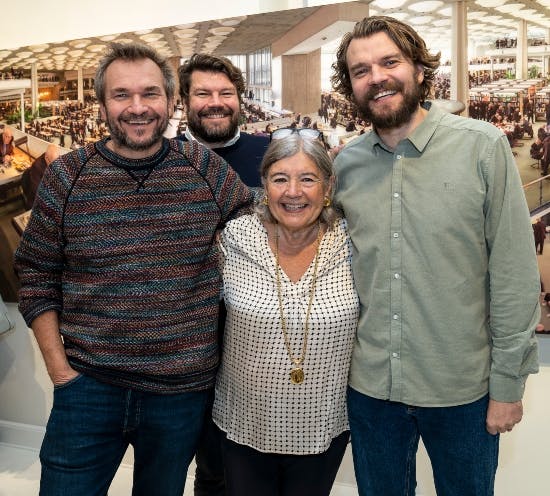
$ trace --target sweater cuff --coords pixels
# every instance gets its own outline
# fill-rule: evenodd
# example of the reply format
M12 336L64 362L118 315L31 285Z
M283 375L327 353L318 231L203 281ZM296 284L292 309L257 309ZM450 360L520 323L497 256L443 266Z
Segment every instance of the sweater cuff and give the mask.
M38 300L29 305L22 309L22 305L20 302L19 309L28 328L32 328L32 322L39 316L44 313L48 311L54 310L59 314L61 310L61 305L50 300Z

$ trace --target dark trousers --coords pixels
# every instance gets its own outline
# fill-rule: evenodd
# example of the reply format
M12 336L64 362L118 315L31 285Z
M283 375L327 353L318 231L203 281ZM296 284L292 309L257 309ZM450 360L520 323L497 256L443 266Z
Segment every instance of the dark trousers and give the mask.
M205 414L202 431L200 435L198 446L195 456L196 468L194 483L194 496L225 496L225 491L224 468L221 443L223 434L220 430L214 423L212 419L212 415L213 393Z
M196 467L194 483L194 496L225 496L225 489L224 468L221 445L222 433L212 420L212 410L214 399L214 392L212 392L205 414L202 431L200 435L198 447L195 456ZM225 305L222 299L219 304L218 327L218 345L220 350L223 349L223 333L227 313Z
M346 431L332 440L330 447L323 453L312 455L287 455L261 452L247 446L235 443L224 437L222 441L223 452L226 474L226 488L228 496L256 495L261 496L329 496L332 487L349 439L349 431Z

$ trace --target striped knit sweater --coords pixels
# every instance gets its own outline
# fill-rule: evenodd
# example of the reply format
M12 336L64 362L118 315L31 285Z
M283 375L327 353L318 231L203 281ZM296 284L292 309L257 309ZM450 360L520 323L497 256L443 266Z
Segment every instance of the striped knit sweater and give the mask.
M223 160L198 143L164 140L161 150L147 160L128 160L109 151L104 140L63 156L48 168L41 184L31 218L15 256L15 265L21 281L19 309L28 325L44 311L57 310L68 360L75 369L112 384L166 394L205 389L213 386L218 359L216 336L220 279L217 264L216 234L228 220L240 214L251 202L250 192Z

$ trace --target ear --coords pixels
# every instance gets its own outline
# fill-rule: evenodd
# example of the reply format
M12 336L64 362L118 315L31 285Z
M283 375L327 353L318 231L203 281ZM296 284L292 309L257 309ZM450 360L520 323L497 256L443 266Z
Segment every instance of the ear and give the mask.
M189 98L182 97L181 104L182 102L183 108L184 113L187 113L189 110Z
M173 115L175 110L174 107L174 98L171 98L167 100L168 109L167 107L168 112L168 116L169 120Z
M100 116L101 120L105 122L107 121L105 107L104 105L100 103L99 106Z
M330 177L327 184L327 188L324 195L330 197L333 191L335 185L335 181L336 179L334 175Z
M418 84L421 84L424 80L424 69L422 65L421 64L417 64L416 67L416 76Z

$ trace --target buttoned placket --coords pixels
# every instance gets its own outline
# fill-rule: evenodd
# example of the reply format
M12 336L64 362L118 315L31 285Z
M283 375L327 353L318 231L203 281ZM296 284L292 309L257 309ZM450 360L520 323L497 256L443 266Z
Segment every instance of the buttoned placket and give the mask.
M403 376L401 357L402 327L402 183L404 155L398 148L394 153L392 180L391 201L390 240L390 271L389 275L390 299L390 343L389 354L391 379L390 392L390 399L394 401L401 401Z

